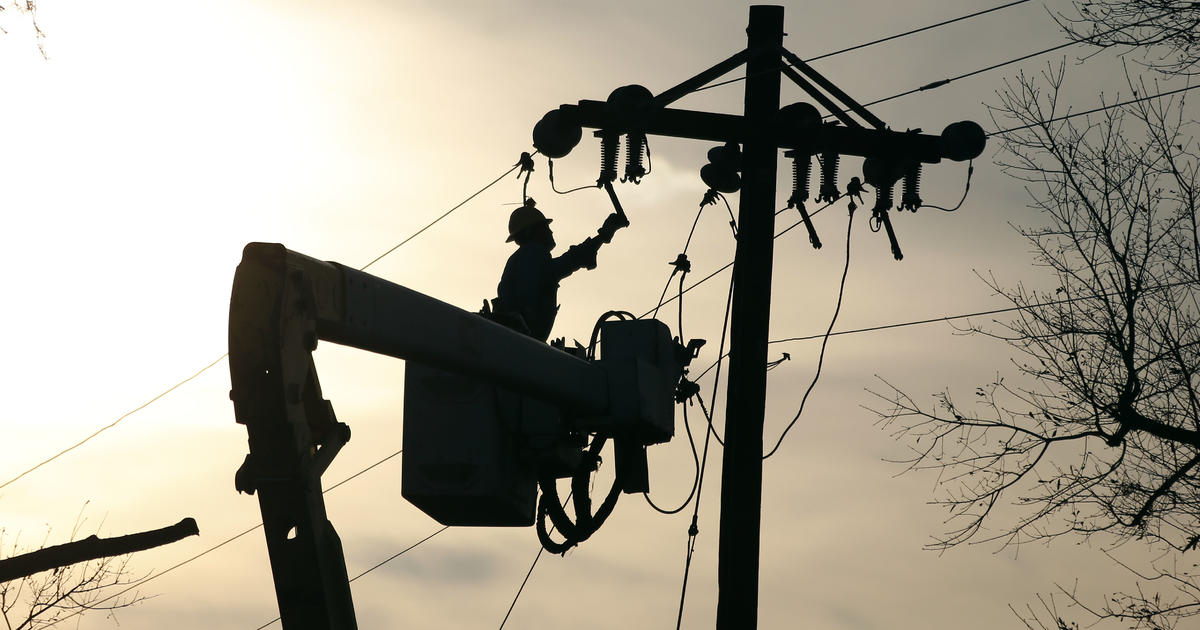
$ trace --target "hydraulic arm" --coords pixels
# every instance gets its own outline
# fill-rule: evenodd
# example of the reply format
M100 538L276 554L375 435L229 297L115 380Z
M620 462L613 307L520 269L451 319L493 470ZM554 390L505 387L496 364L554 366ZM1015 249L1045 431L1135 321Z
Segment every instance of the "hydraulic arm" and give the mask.
M258 495L283 628L353 629L356 625L340 539L325 513L320 477L350 436L349 426L338 421L328 400L323 399L312 355L319 339L412 361L408 382L435 382L437 373L484 382L493 392L498 385L529 409L552 409L554 418L569 417L571 431L600 432L625 440L625 453L639 450L644 471L644 445L667 441L673 432L673 389L680 370L678 349L672 346L665 325L655 321L619 322L630 326L606 328L602 360L590 361L541 343L482 317L366 273L331 262L323 262L288 250L279 244L251 243L246 247L233 283L229 327L229 356L236 421L247 426L250 451L235 478L237 490ZM532 507L508 521L459 515L454 510L433 511L405 492L406 496L437 519L451 524L526 525L533 523ZM441 418L423 418L424 433L408 434L413 418L406 418L405 459L412 439L426 449L455 447L426 436ZM453 497L455 510L472 509L470 493ZM454 463L453 456L434 451L425 461ZM406 401L406 413L431 407ZM473 451L467 453L467 467L478 465ZM483 435L464 435L462 439L490 439L494 435ZM533 493L535 480L530 474L528 490Z

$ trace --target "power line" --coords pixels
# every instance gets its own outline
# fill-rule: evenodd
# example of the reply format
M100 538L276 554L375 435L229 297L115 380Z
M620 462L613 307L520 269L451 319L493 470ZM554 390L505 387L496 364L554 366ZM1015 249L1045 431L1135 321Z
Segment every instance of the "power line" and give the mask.
M168 573L188 564L233 542L258 529L264 525L259 523L159 572L137 581L125 588L96 602L87 608L83 608L62 619L64 621L82 613L89 609L97 607ZM329 492L402 453L404 449L400 449L322 491L322 495ZM385 561L385 563L431 538L445 529L445 527ZM355 579L377 568L378 564L359 575ZM267 625L272 623L277 620L270 621Z
M1017 0L1012 2L951 19L914 29L890 36L827 53L805 60L807 62L815 61L889 41L972 18L1028 2L1030 0Z
M938 88L957 80L973 76L1009 65L1051 52L1073 46L1080 42L1069 42L1017 57L1012 59L951 77L928 83L916 88L865 103L861 106L867 107L893 100L919 92ZM835 115L831 113L824 117L828 118Z
M957 80L973 76L1045 54L1070 47L1085 42L1079 41L1070 41L1068 42L1030 53L1005 61L967 72L962 74L932 82L903 92L868 102L861 106L866 107L893 100L919 92L938 88ZM1120 27L1096 34L1095 37L1101 37L1124 29L1133 27L1150 22L1162 16L1157 16L1124 27ZM830 118L835 114L831 113L822 118Z
M660 299L660 303L653 308L648 310L639 316L638 319L644 318L657 310L663 306L677 299L681 298L682 294L686 293L728 269L734 266L734 260L715 270L708 275L689 286L677 294L663 300ZM774 238L778 238L802 224L803 220L795 223L776 234ZM809 214L810 218L817 215L822 211L831 206L834 202L832 200ZM790 208L784 208L776 212L777 216Z
M1200 83L1173 90L1096 108L1086 111L1068 114L1029 124L987 133L989 137L1026 129L1072 118L1092 114L1141 102L1169 96L1191 90L1200 87Z
M539 548L538 552L517 591L506 613L499 626L499 630L502 630L504 626L509 618L533 571L545 550L544 546Z
M417 231L360 268L360 271L364 271L371 266L397 249L411 241L479 195L493 186L515 170L520 167L520 161L502 174L492 181L475 192ZM531 155L537 154L535 150Z
M191 375L168 388L137 407L123 414L110 423L98 429L83 439L36 464L0 485L0 489L4 488L63 455L81 446L109 429L113 428L130 416L145 408L189 382L195 379L227 357L227 352Z
M839 286L835 309L823 339L814 376L803 396L798 410L793 419L783 430L776 443L761 459L765 460L772 456L780 447L787 434L800 418L809 396L815 387L820 377L828 341L842 307L846 284L851 258L851 238L853 223L853 211L851 211L847 224L847 230L845 254L845 262Z
M445 526L435 531L418 541L353 577L347 581L351 583L369 573L406 553L447 530L451 526ZM281 620L281 617L276 617L254 630L262 630Z
M923 319L911 321L879 325L862 328L831 332L830 336L864 333L925 324L943 322L1032 309L1058 305L1079 301L1110 297L1118 292L1109 292L1098 295L1089 295L1017 306ZM1187 280L1144 288L1146 291L1159 290L1192 284L1199 284L1199 280ZM822 338L823 334L795 337L768 341L769 344L776 344L810 340Z
M499 626L498 630L502 630L509 618L533 571L545 550L545 546L541 545L539 550L516 593L506 613ZM574 493L574 489L567 494L565 502L569 502ZM553 533L555 529L553 523L549 529L549 533Z
M78 442L58 452L17 475L0 485L1 489L84 444L117 425L130 416L140 411L201 375L229 356L225 353L188 377L171 386L141 405L122 415L108 425L102 427ZM516 170L520 166L519 162L498 177L454 206L438 217L369 262L359 269L364 270L417 237Z
M843 53L861 49L877 44L902 38L906 36L918 33L979 16L1013 6L1025 3L1030 0L1018 0L966 15L921 27L878 39L822 54L805 60L808 63L838 55ZM700 87L692 91L696 92L714 88L745 80L746 76L742 76Z

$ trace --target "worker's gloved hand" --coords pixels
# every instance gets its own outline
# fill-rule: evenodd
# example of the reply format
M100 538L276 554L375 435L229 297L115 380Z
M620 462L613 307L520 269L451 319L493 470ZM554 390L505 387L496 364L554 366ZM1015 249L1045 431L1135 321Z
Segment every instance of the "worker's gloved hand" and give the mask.
M626 227L630 224L627 219L616 213L612 213L607 217L598 231L598 235L601 241L605 243L610 243L616 231L621 228Z

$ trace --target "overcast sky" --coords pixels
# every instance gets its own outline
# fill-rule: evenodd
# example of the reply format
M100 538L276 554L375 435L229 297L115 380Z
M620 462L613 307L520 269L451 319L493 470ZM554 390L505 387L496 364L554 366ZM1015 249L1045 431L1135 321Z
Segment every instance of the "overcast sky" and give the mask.
M251 241L279 242L306 255L358 267L367 263L508 169L530 145L531 126L549 109L638 82L657 94L744 47L747 4L738 2L436 2L395 0L208 2L42 0L38 14L48 59L40 56L27 24L9 10L0 44L0 251L6 271L0 326L5 332L2 482L112 422L224 354L229 291L242 246ZM1094 550L1070 540L1016 550L978 544L939 555L921 549L943 525L930 475L896 476L904 450L863 406L880 375L923 399L946 386L967 391L1007 370L1005 349L938 324L837 337L830 342L823 375L802 418L764 472L760 626L841 629L1015 627L1009 604L1022 605L1061 582L1098 594L1127 580ZM259 523L257 500L234 492L233 475L246 452L245 430L233 421L227 362L223 362L85 444L0 491L3 540L62 542L82 508L86 531L116 536L196 517L202 535L132 559L139 576L159 572ZM975 275L994 271L1004 282L1044 283L1008 222L1033 222L1020 186L997 171L992 145L977 164L969 198L956 214L927 210L894 220L906 258L898 264L859 212L839 330L1005 307ZM606 527L566 557L542 557L508 623L508 628L670 628L676 617L690 511L661 517L636 496L624 496ZM353 583L359 627L496 628L539 548L533 529L451 529ZM618 188L633 225L600 252L599 268L564 281L556 335L585 340L597 315L613 308L641 313L653 307L705 193L698 175L709 144L651 138L654 171L639 185ZM864 103L1061 43L1042 3L1030 2L981 17L820 61L816 68ZM141 587L152 599L117 614L124 629L254 629L278 615L262 533L255 531ZM507 217L522 190L511 176L372 267L370 272L470 310L491 296L511 245L504 242ZM355 433L325 476L327 487L400 449L403 362L322 343L316 357L325 395ZM439 525L401 499L398 457L325 496L353 576L435 531ZM846 208L840 203L814 220L826 246L815 252L800 229L777 240L771 339L822 333L832 313L844 250ZM1001 4L992 0L891 2L788 2L785 46L805 58ZM892 127L938 133L950 122L973 119L994 130L984 106L1005 77L1063 59L1049 55L873 107ZM683 627L711 628L715 615L720 449L710 453ZM564 246L592 234L609 210L604 193L553 194L542 159L529 186ZM770 445L789 421L816 365L817 342L771 346L793 359L770 373L766 440ZM715 361L728 275L720 274L687 295L684 334L708 339L700 365ZM650 449L651 485L660 505L683 499L695 474L682 426L673 442ZM731 260L734 246L724 208L708 208L689 251L696 280ZM1102 54L1071 70L1069 100L1078 111L1121 89L1120 63ZM929 204L954 205L964 188L965 164L927 166L922 195ZM555 166L560 190L595 181L599 150L590 136ZM742 82L688 96L680 107L741 113ZM111 627L103 614L91 614L81 628ZM802 99L799 89L785 86L783 103ZM798 220L793 211L780 215L780 229ZM842 184L860 167L847 159ZM781 166L780 208L789 193Z

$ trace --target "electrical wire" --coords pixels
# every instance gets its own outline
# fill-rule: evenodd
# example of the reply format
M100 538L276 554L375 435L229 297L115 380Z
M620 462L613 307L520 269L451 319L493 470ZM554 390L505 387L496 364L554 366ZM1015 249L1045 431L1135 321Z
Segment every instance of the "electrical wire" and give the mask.
M657 305L652 312L644 313L639 319L644 318L647 314L651 314L651 318L655 318L660 307L664 304L664 300L666 293L669 289L671 281L675 274L679 271L679 267L675 267L665 283ZM700 208L696 215L683 248L682 255L685 256L689 248L699 220L703 212L705 205L701 204Z
M539 550L516 593L506 613L499 626L498 630L503 630L504 625L506 624L533 571L545 550L544 546L539 545ZM574 491L573 490L567 494L564 504L570 501ZM555 529L552 523L548 533L553 533Z
M808 63L885 42L901 38L907 36L983 15L1028 2L1030 0L1018 0L955 18L950 19L890 36L827 53L805 60Z
M702 490L710 444L710 438L715 438L724 447L723 441L716 433L711 412L705 406L703 398L698 391L697 400L706 419L708 429L705 435L702 457L697 475L695 500L691 522L687 531L686 555L677 620L676 630L680 630L686 598L686 592L690 574L690 568L694 553L696 541L699 532L698 517L702 495ZM723 354L731 311L734 284L734 280L731 276L728 292L721 337L718 350L719 355ZM719 358L717 375L714 380L712 399L715 404L719 390L720 376Z
M804 60L808 63L889 41L895 40L907 36L979 16L1013 6L1021 4L1029 0L1018 0L966 15L936 23L856 45L826 53ZM744 76L702 86L692 92L697 92L722 86L745 80Z
M563 195L569 194L583 190L598 188L598 184L591 184L583 185L569 189L565 191L560 191L556 188L553 173L553 159L548 159L549 180L551 185L551 189L556 193Z
M116 426L127 418L140 411L206 372L228 357L228 353L225 353L191 375L169 387L146 402L122 415L109 424L98 429L78 442L43 460L0 485L0 490L36 470L90 441L104 432ZM520 161L498 177L414 233L358 269L364 270L412 240L506 177L520 166Z
M95 608L145 584L192 562L227 545L264 526L261 522L163 570L136 581L127 587L92 604L90 608ZM329 492L402 453L404 449L400 449L323 490L322 495ZM81 614L89 608L83 608L60 620L65 621L76 615ZM431 535L416 544L418 545L433 537ZM396 553L389 561L400 555ZM372 570L378 567L374 567L356 578ZM417 545L412 545L406 552ZM433 534L440 533L444 528ZM273 623L276 619L265 625Z
M842 306L851 257L851 238L853 222L853 210L851 210L847 225L847 231L844 268L841 277L835 309L822 343L814 376L803 396L798 410L792 420L784 429L774 447L761 458L765 460L772 456L780 447L787 434L796 423L802 414L805 404L818 381L820 377L828 341L836 322Z
M685 429L692 454L695 468L693 483L688 495L678 507L673 509L666 509L659 506L650 498L648 490L642 493L645 500L654 510L665 515L675 514L685 509L695 495L699 484L700 472L700 462L694 438L691 430L687 412L688 401L683 401L683 417ZM683 331L683 301L681 297L678 301L678 326L677 331L679 342L683 344L686 338ZM681 294L683 285L687 273L686 268L680 276L678 286Z
M1031 304L1023 306L1017 306L923 319L911 321L879 325L855 329L832 332L828 336L835 336L871 332L933 323L948 322L956 320L1032 309L1106 297L1117 295L1119 292L1110 292L1099 295L1090 295ZM825 334L818 334L771 340L767 344L776 344L810 340L824 338ZM1144 287L1145 291L1159 290L1191 284L1200 284L1200 280L1189 280L1148 287Z
M401 241L358 269L364 271L380 260L414 239L463 206L467 203L493 186L521 166L520 161L495 179L478 190L411 235ZM536 155L538 151L534 151L531 156Z
M953 208L948 208L931 204L922 204L919 208L927 208L940 210L946 212L955 212L961 207L968 195L970 189L972 176L974 171L973 164L973 160L968 161L968 167L964 191L958 203Z
M348 579L349 584L353 582L417 547L438 535L447 530L451 526L444 526L384 560L363 571L355 576ZM256 630L263 630L276 622L281 621L281 617L277 617L255 629Z
M961 74L922 85L922 86L862 104L863 108L893 100L919 92L939 88L952 82L1020 62L1028 59L1083 43L1079 41L1070 41L1065 43L1057 45ZM1140 22L1123 27L1116 28L1096 34L1095 37L1099 37L1142 24L1147 23L1158 18L1149 18ZM834 112L823 116L823 120L833 117ZM847 109L837 113L847 113Z
M0 485L0 490L40 468L88 442L102 433L116 426L127 418L144 409L189 382L195 379L228 357L227 353L222 355L191 375L180 381L133 409L123 414L110 423L98 429L86 437L72 445L43 460Z
M499 630L502 630L509 618L532 573L546 548L540 545L536 556L520 585L506 613L499 626Z
M686 293L728 269L734 266L734 260L715 270L708 275L694 283L681 292ZM660 303L653 308L648 310L639 316L638 319L644 318L652 313L656 313L658 309L667 304L676 300L679 296L674 295L664 300L660 299ZM803 224L803 220L795 223L776 234L773 238L777 239L790 231ZM829 202L809 214L810 218L816 215L830 206L835 202ZM776 216L789 209L784 207L776 212Z
M1164 97L1188 91L1200 87L1200 83L1165 92L1146 96L1088 110L1051 118L1047 120L1011 128L990 132L985 135L989 137L1005 134L1068 119L1126 106L1132 104Z

